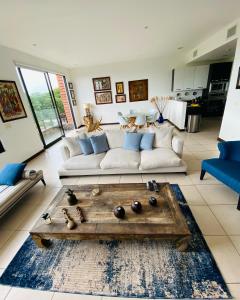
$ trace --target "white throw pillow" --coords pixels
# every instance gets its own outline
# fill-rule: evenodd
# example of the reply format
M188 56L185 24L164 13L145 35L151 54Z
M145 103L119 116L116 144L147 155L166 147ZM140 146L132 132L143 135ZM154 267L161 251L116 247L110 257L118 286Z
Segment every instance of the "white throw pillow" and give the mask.
M77 155L81 155L82 153L79 142L79 139L82 139L86 138L85 133L80 133L82 134L77 134L73 136L63 138L64 145L67 147L70 153L70 157L77 156Z
M172 141L173 131L174 127L172 126L162 126L164 127L156 128L155 131L155 137L153 147L156 148L172 148Z
M124 141L124 131L122 130L107 130L105 131L107 138L110 149L121 148L122 148Z

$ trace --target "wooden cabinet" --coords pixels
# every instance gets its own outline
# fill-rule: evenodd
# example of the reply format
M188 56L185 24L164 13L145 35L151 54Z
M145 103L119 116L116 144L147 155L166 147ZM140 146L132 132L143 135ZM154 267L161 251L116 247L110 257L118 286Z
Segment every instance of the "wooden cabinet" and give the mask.
M174 76L174 91L178 92L179 91L197 89L203 89L207 87L209 69L209 65L201 65L203 66L186 67L175 69Z
M203 66L199 66L195 67L194 81L193 88L196 89L202 89L207 88L208 77L209 71L209 65L201 65Z

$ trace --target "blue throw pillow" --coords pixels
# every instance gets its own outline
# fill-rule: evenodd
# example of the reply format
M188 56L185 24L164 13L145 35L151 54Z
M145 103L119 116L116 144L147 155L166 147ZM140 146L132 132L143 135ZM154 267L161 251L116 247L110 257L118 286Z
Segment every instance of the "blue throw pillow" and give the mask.
M140 145L140 149L143 150L152 150L153 146L154 137L154 133L144 133L141 140Z
M93 153L94 152L93 149L90 139L91 138L87 138L85 139L79 139L80 146L82 151L84 155L88 155Z
M0 185L5 185L12 186L14 185L21 179L23 171L26 165L25 163L13 163L9 164L6 164L2 170L0 170Z
M125 135L124 139L124 143L123 148L128 150L139 151L140 147L141 137L142 139L142 133L134 133L126 132Z
M105 152L109 150L109 147L107 139L105 132L104 134L96 136L91 136L90 139L95 155L96 154Z

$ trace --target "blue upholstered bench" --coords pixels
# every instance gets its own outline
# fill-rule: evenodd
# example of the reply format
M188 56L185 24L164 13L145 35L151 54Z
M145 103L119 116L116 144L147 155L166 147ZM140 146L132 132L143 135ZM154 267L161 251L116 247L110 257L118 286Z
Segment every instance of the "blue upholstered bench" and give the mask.
M206 172L207 172L231 188L239 194L240 194L240 141L230 141L228 142L222 142L218 144L218 146L220 153L219 158L208 159L202 161L202 168L200 178L202 181ZM237 209L240 210L240 195L238 201Z

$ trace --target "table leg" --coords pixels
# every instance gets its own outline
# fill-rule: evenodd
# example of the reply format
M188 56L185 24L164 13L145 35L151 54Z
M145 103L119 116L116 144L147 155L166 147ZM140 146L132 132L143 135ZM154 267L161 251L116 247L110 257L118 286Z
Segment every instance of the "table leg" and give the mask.
M43 239L38 236L34 235L32 235L32 238L36 244L39 248L47 248L51 245L51 241L46 239Z
M182 252L186 250L187 250L189 244L190 238L191 237L182 237L184 238L179 238L176 243L176 247L178 251Z

